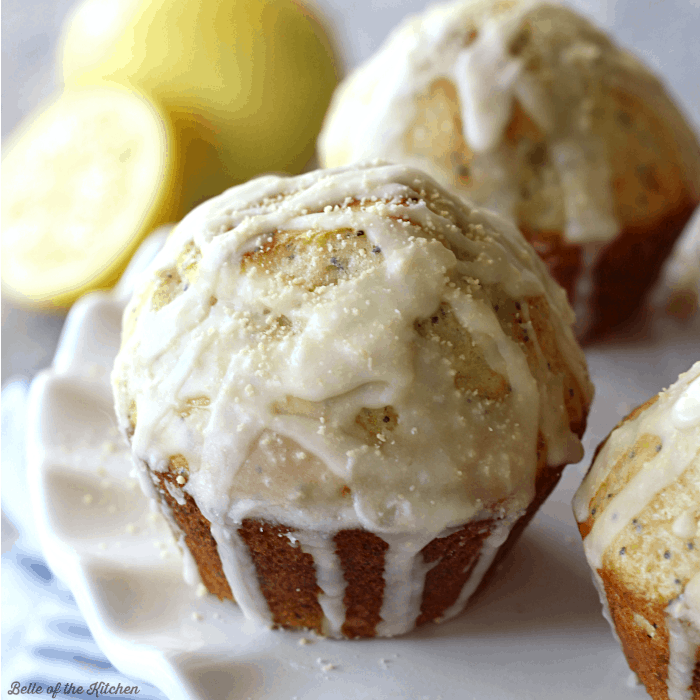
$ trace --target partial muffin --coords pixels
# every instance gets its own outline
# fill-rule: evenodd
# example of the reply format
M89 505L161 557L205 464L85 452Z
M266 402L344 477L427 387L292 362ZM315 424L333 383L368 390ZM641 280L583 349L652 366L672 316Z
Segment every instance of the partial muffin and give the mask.
M659 81L642 63L614 44L603 32L567 7L529 0L456 0L404 21L375 55L343 82L336 92L319 141L321 164L329 168L376 156L420 167L454 192L513 218L566 290L577 315L576 333L589 340L616 328L638 311L674 242L700 199L700 147L694 133Z
M654 700L688 700L700 698L700 473L700 361L670 387L631 412L599 447L594 462L574 500L574 511L606 615L615 630L630 665Z
M700 299L700 207L698 207L682 235L678 240L665 266L662 276L662 282L654 292L658 306L664 308L667 314L681 320L688 320L697 313Z
M392 636L427 621L446 619L458 613L558 481L563 465L581 458L580 441L592 392L583 356L570 329L573 316L563 291L512 224L451 197L423 173L409 167L374 164L289 178L268 176L232 189L198 207L178 225L150 270L143 277L124 315L122 346L112 376L120 428L128 435L145 490L156 501L194 562L207 589L221 598L234 598L246 615L269 625L308 628L333 636Z

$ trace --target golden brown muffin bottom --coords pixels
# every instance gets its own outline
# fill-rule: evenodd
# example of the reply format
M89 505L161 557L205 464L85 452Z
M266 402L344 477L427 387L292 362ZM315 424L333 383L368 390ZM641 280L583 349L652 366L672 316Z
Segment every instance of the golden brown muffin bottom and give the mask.
M376 625L381 621L380 612L385 584L383 576L385 561L385 555L389 545L377 535L359 529L339 531L335 536L336 551L347 583L343 601L346 608L346 618L341 630L346 637L374 637Z
M195 502L189 494L185 494L185 501L184 505L179 505L167 490L166 482L179 489L175 474L170 472L165 473L151 472L157 478L159 483L157 489L162 505L167 507L180 529L184 534L186 544L195 559L202 581L209 591L220 599L234 599L229 585L222 569L216 543L210 531L210 523L202 514Z
M591 321L584 332L578 334L579 342L587 343L602 339L635 318L641 309L643 300L659 278L663 265L692 215L698 203L686 197L665 215L664 219L647 226L628 226L609 244L603 248L590 273L593 290L585 313ZM572 306L577 302L576 285L583 271L583 252L581 246L565 242L561 233L531 232L521 224L521 230L543 260L554 278L565 290Z
M259 520L245 519L237 530L247 547L255 567L261 591L267 601L275 626L309 629L322 633L323 614L317 595L322 592L317 583L313 556L304 552L287 537L292 528ZM339 531L333 538L346 582L344 600L346 616L341 632L347 637L374 637L379 621L385 585L383 575L388 544L375 534L359 529ZM416 625L438 620L455 602L478 561L483 544L496 522L496 518L470 522L451 535L433 540L421 551L426 563L436 563L426 576L420 612ZM178 486L174 472L155 473L159 483L158 492L162 505L168 509L185 535L185 541L197 565L204 584L211 593L222 599L233 599L208 522L190 495L185 493L185 503L180 506L164 485ZM545 444L541 439L538 446L538 467L535 498L521 518L517 521L482 580L476 592L482 590L500 563L559 480L563 467L547 467Z
M294 546L286 534L293 532L292 528L273 524L257 520L245 519L237 532L246 544L256 569L260 589L266 599L275 624L289 628L302 627L321 631L323 613L318 601L318 594L323 592L317 584L313 556Z
M698 204L687 197L667 213L663 221L644 227L626 227L617 238L604 248L592 271L593 292L590 302L594 320L581 342L591 342L619 328L627 321L635 318L635 312L641 309L643 300L659 278L663 265Z
M630 668L635 672L653 700L668 700L667 681L669 658L669 635L666 625L665 609L668 603L649 600L642 596L636 594L607 571L600 569L598 573L602 579L610 613ZM700 648L697 654L691 686L693 700L700 700Z
M597 571L602 579L611 615L630 667L638 676L654 700L661 699L667 700L667 687L666 674L669 658L669 635L665 624L664 603L653 603L635 594L618 582L605 571ZM639 624L643 617L647 624Z

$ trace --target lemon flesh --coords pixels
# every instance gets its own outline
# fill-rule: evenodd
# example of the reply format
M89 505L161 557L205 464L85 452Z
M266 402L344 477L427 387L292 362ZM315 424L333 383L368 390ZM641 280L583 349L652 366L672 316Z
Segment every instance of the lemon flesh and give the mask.
M187 138L194 156L184 155L180 164L188 206L265 171L299 172L313 155L315 140L337 79L335 56L323 27L301 3L287 0L84 0L67 23L61 41L61 64L66 87L114 83L142 91L168 114L180 139ZM199 182L199 192L189 194L188 190L192 181ZM203 183L196 173L206 173L210 181Z
M81 293L114 284L140 241L152 228L171 219L174 213L172 166L168 155L173 149L172 136L161 115L145 99L124 90L94 89L67 91L26 121L5 147L2 168L2 276L4 291L21 301L44 307L63 307L71 304Z

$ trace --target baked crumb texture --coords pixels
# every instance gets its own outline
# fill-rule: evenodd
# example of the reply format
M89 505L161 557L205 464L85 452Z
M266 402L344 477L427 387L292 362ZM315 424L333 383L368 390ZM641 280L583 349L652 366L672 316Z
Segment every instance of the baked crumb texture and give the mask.
M125 313L122 345L113 374L116 410L146 490L165 514L186 554L189 574L221 599L235 599L246 615L268 625L316 630L319 634L350 637L393 636L426 622L448 619L461 611L558 481L564 464L578 460L592 391L584 359L571 331L572 309L536 254L511 224L454 198L421 172L408 167L373 163L289 178L265 177L228 191L193 211L176 229L143 279Z
M632 55L614 45L607 35L567 7L530 0L462 0L433 7L399 26L379 51L345 80L337 90L318 144L322 165L332 167L374 156L423 168L450 190L513 218L547 264L555 279L566 289L577 316L577 336L594 340L634 316L660 273L662 264L700 201L700 148L694 133L657 78Z
M587 557L592 567L606 616L613 625L631 668L641 680L654 700L687 700L700 698L700 509L700 363L696 363L676 384L636 409L622 421L599 448L590 471L576 495L574 508Z

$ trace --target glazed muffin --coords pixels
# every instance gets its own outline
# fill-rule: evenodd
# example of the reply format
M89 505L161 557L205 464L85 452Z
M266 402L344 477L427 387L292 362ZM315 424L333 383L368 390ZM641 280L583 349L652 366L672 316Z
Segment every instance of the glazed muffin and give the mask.
M618 425L598 449L594 463L574 499L574 511L606 615L618 637L630 665L654 700L690 700L700 697L700 361L669 388L637 408Z
M210 593L236 601L246 616L274 626L309 628L331 636L393 636L428 621L447 619L458 613L554 487L565 464L581 458L580 441L592 392L583 356L570 329L572 314L564 293L513 225L456 199L421 172L404 166L373 164L288 178L267 176L232 189L198 207L179 224L137 289L124 317L122 345L113 372L117 417L129 440L145 489L164 513Z
M513 218L568 294L577 315L576 334L585 340L599 337L634 316L659 273L662 264L700 199L700 149L696 136L657 78L633 56L618 47L600 30L567 7L528 0L456 0L406 20L372 58L348 77L336 92L319 141L320 161L329 168L375 156L418 166L454 192Z

